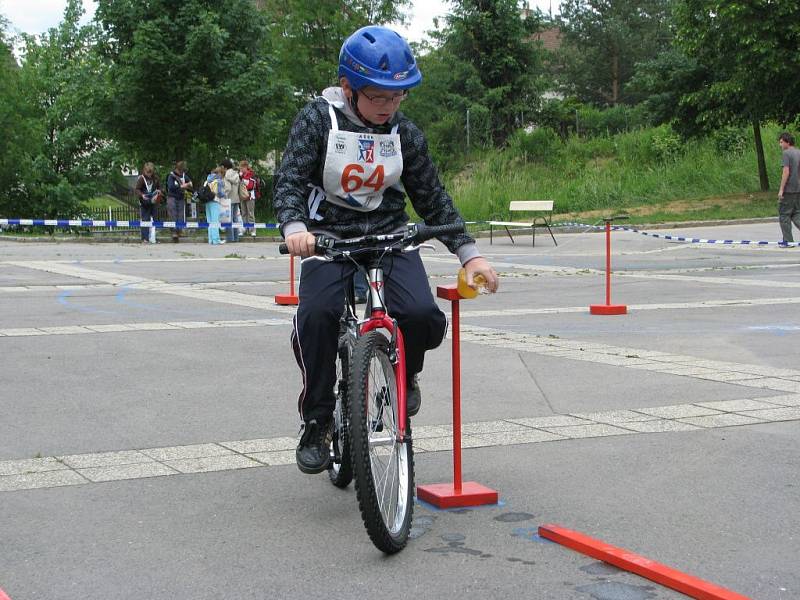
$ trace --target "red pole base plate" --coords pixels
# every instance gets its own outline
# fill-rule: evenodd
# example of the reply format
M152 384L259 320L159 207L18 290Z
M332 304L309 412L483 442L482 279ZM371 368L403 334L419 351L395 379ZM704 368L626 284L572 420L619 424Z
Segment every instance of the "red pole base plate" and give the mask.
M499 499L498 492L475 482L463 482L461 492L456 492L455 487L452 483L417 486L417 498L442 509L497 504Z
M620 315L627 314L627 305L590 305L590 313L594 315Z
M284 294L279 294L275 296L275 303L279 305L296 305L300 302L296 295Z

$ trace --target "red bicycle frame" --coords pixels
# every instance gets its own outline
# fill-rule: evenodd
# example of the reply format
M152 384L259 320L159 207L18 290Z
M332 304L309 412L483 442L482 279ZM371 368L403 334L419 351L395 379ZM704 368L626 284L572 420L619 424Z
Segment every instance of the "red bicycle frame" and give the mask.
M361 325L360 334L364 335L371 331L382 328L388 331L392 339L396 339L396 360L393 366L397 388L398 416L398 442L405 442L406 416L406 366L403 333L393 320L381 309L377 308L372 311L369 319Z

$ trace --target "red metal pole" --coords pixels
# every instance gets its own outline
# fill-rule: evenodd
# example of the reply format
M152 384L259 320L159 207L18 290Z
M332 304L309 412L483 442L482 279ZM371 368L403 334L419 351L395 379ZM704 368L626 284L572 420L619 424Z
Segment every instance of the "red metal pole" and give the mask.
M290 256L290 295L295 297L295 286L294 288L295 283L294 260L294 256Z
M452 300L452 363L453 385L453 437L454 457L453 461L454 479L454 492L459 495L462 491L461 448L461 427L460 384L460 336L459 313L459 300Z
M606 220L606 298L606 305L611 305L611 232L611 222Z

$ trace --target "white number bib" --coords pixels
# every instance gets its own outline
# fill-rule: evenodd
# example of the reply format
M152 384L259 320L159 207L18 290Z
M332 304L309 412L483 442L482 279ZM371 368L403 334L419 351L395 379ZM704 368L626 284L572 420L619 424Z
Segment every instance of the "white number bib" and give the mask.
M403 167L400 139L396 124L390 134L375 134L340 131L333 106L329 104L329 111L332 125L329 134L323 177L325 200L340 206L363 212L374 210L381 204L386 189L400 183Z

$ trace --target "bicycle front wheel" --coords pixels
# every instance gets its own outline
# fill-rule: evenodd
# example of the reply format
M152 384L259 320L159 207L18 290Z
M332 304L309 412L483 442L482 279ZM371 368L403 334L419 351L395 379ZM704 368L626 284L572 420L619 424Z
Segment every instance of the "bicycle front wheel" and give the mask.
M348 388L349 431L355 483L361 514L369 536L377 548L388 554L399 552L406 545L411 525L413 509L414 474L412 442L398 442L398 413L396 380L389 354L389 342L381 332L373 331L357 339L353 353Z

